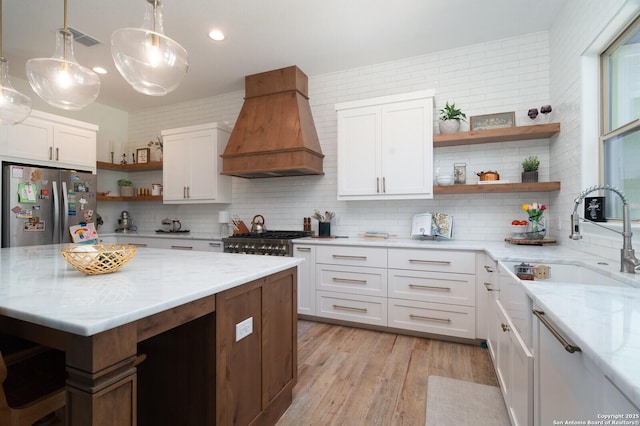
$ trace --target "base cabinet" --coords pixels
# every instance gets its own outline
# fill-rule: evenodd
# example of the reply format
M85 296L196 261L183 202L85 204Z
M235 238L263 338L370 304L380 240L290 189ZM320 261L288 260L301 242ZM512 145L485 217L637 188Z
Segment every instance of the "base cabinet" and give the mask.
M526 426L532 424L533 418L533 355L516 330L513 324L498 301L496 308L496 317L498 326L496 352L496 372L511 422L515 426Z
M304 258L306 261L298 266L298 314L311 315L315 315L316 309L315 268L315 261L316 247L312 245L294 245L294 257Z
M216 425L275 424L291 403L293 387L297 379L297 333L296 288L297 274L295 269L290 269L216 295L216 352L217 356L216 377Z
M331 245L315 245L315 277L308 279L310 286L315 289L315 312L300 306L297 312L329 319L390 328L473 340L476 336L476 253L450 250L437 250ZM314 245L294 244L295 248L308 249ZM296 256L311 259L303 253L296 252ZM309 300L301 295L300 300Z
M552 333L551 329L567 342L572 343L570 338L547 316L542 314L549 326L543 324L538 318L534 319L535 384L535 425L542 426L552 424L554 420L564 419L585 422L591 421L590 425L603 420L600 416L604 414L615 414L627 416L617 420L631 420L637 422L640 411L616 388L588 356L580 351L568 352ZM533 308L540 312L539 308Z

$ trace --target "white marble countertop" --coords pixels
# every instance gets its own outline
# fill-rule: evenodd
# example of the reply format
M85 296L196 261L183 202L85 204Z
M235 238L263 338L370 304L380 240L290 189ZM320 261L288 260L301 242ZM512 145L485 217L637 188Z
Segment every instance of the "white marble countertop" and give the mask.
M90 276L77 271L69 266L60 253L61 245L8 248L0 248L0 314L83 336L89 336L201 298L298 265L303 259L288 257L252 256L207 252L196 252L170 251L150 248L138 249L135 256L116 273Z
M295 244L340 245L352 245L397 248L416 248L484 251L495 260L558 263L574 263L597 270L606 275L627 283L630 287L567 284L551 285L533 281L521 281L528 295L562 330L604 373L635 405L640 407L640 274L619 273L619 262L601 258L573 250L565 245L526 246L497 242L485 242L452 240L426 241L407 239L394 239L376 240L360 238L342 238L332 239L306 238L293 240Z
M166 238L190 240L208 240L221 241L223 237L218 234L209 233L193 232L140 232L135 231L123 233L124 232L108 233L100 233L100 237L113 237L118 238L122 237L131 238Z

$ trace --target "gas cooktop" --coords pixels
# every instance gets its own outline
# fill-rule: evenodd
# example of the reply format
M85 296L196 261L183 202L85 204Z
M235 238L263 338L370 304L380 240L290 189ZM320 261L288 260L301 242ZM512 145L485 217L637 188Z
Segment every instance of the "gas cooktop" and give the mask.
M254 233L234 234L228 238L244 238L267 239L293 239L306 237L311 235L311 233L307 231L268 231L261 233Z

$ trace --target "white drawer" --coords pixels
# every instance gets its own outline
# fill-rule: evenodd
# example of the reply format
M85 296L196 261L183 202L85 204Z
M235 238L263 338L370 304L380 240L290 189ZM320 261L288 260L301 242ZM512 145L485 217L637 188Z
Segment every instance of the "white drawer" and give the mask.
M388 281L389 287L388 296L394 298L460 305L475 306L475 275L416 271L408 270L388 269Z
M316 291L316 315L323 317L374 325L387 326L387 299L382 297L378 297L359 295L352 295L343 293Z
M388 298L388 326L391 327L455 337L475 339L475 307L449 305L426 302L401 300Z
M390 249L388 254L389 262L389 268L420 270L442 272L449 272L475 274L475 253L449 250L399 249Z
M316 265L316 289L321 290L385 297L387 296L387 274L385 269L322 264Z
M383 268L387 267L387 248L339 246L318 246L316 256L316 263L333 264L341 265L360 266Z

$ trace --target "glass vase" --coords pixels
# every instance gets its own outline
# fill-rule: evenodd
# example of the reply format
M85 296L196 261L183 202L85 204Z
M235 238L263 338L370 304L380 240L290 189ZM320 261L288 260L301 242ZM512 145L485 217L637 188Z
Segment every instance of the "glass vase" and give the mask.
M546 232L546 217L542 215L538 217L529 217L527 231L525 235L527 239L536 240L540 240L545 238Z

